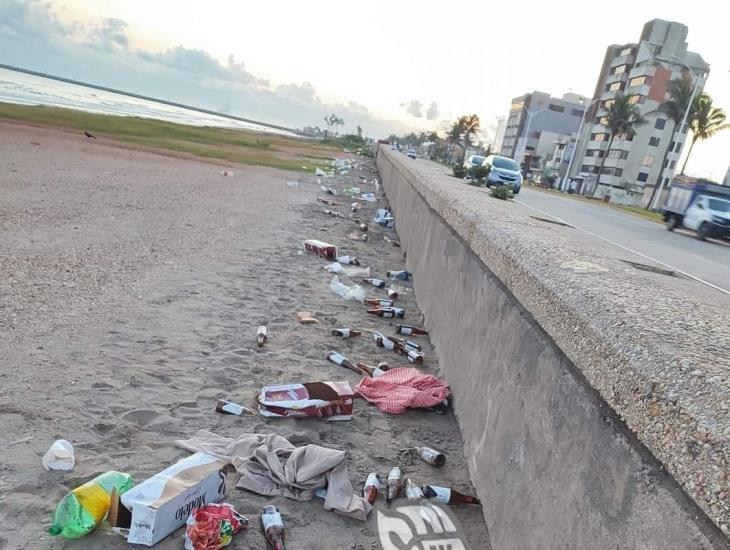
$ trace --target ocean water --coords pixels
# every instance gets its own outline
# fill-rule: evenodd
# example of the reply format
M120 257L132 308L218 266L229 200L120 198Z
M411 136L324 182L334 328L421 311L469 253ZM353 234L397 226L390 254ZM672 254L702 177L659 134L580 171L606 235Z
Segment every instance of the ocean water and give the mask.
M233 128L286 135L295 135L288 131L214 115L96 89L6 69L0 68L0 102L28 105L43 105L76 109L89 112L120 116L133 116L156 119L189 125Z

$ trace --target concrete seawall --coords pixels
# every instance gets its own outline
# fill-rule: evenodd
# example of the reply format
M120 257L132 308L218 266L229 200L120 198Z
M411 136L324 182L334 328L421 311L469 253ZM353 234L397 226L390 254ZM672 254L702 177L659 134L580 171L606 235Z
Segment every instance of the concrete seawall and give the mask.
M619 322L616 302L602 298L615 290L606 280L619 259L592 251L586 242L566 228L531 219L520 205L491 199L482 191L468 187L427 161L415 161L381 146L376 159L385 191L396 217L398 234L414 277L415 290L447 380L455 395L455 411L462 429L471 476L483 505L494 549L709 549L730 548L721 528L726 525L727 441L713 436L726 430L727 416L712 424L713 435L706 456L672 456L673 440L657 451L649 429L637 419L653 406L652 424L679 422L685 403L676 397L673 410L663 401L664 379L629 369L632 360L650 366L663 360L664 347L651 347L643 354L618 332L603 329ZM659 290L664 296L687 291L680 281ZM697 466L686 479L667 473L667 463L681 472ZM697 471L715 500L695 484ZM711 299L701 300L694 307L712 307ZM638 274L653 284L656 274ZM644 384L660 397L645 396ZM670 433L683 438L679 426ZM624 309L621 322L632 319ZM686 359L676 346L672 353ZM591 294L590 287L605 291Z

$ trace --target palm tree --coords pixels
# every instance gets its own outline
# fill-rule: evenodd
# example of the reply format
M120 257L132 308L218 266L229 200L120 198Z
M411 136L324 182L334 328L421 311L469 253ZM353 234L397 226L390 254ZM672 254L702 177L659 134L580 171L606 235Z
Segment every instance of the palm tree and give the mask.
M460 117L458 122L463 133L464 148L462 156L462 165L465 159L467 148L471 143L471 137L477 133L480 129L480 121L478 115L474 114L471 115L467 115Z
M608 108L608 113L604 116L605 120L604 125L608 127L609 131L609 139L607 148L605 154L603 155L598 177L599 182L604 169L604 165L616 136L622 136L629 139L633 138L636 132L636 128L647 122L641 113L639 106L630 101L630 97L617 93Z
M680 78L674 80L670 83L669 92L670 98L659 105L657 111L666 115L673 124L672 138L667 145L662 160L659 170L659 173L646 208L650 208L662 180L665 165L672 145L678 141L677 132L681 132L681 124L693 93L693 83L691 78L688 73L684 73ZM692 112L690 111L688 120L692 120Z
M460 119L455 121L447 134L446 139L451 145L449 153L449 159L452 160L454 152L454 148L456 144L461 138L462 132L463 132Z
M722 130L730 128L730 124L725 124L726 116L722 108L714 107L712 98L704 92L693 101L692 117L689 125L692 132L692 140L680 173L683 175L685 170L688 159L697 140L704 140L708 139L718 132Z

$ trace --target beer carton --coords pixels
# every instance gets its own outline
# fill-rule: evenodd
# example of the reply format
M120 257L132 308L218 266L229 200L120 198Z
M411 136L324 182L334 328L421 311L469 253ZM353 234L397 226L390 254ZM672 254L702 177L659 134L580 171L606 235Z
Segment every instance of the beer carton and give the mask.
M220 501L226 493L226 474L233 470L233 466L225 461L204 453L198 452L187 457L120 495L113 493L108 517L113 531L126 537L128 543L152 546L160 541L185 524L190 513L207 504Z
M262 388L258 399L260 415L267 417L326 418L330 421L348 420L352 419L354 393L349 383L342 381L333 382L315 382L300 384L290 384L266 386Z
M313 239L306 239L303 244L305 249L331 261L336 261L338 257L338 250L336 246L325 242Z

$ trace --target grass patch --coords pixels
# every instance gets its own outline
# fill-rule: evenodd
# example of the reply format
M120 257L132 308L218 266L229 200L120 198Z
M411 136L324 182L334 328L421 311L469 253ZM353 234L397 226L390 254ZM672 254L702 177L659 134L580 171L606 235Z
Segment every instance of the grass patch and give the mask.
M274 135L263 136L254 132L222 128L192 126L157 120L135 117L127 117L90 113L70 109L42 106L29 106L0 103L0 118L42 126L89 132L99 137L114 139L128 144L188 154L208 159L214 159L243 164L267 166L286 170L303 171L302 166L331 159L333 155L325 156L325 151L336 151L333 146L341 149L338 143L324 143L313 140Z

